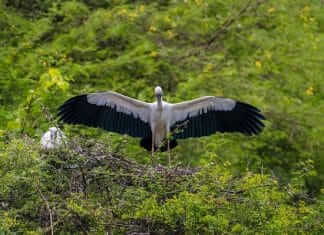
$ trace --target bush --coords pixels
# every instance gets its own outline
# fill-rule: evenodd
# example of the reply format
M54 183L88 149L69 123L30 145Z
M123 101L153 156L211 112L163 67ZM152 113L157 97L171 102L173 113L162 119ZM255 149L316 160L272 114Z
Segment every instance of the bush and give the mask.
M1 230L16 232L49 231L52 226L56 233L63 232L75 233L100 231L125 232L147 232L149 227L151 233L158 234L175 233L179 234L216 233L279 233L306 233L320 234L323 230L323 207L320 201L310 197L297 187L280 185L276 179L268 175L245 172L239 177L234 177L228 168L212 164L199 170L195 169L187 170L178 167L173 169L161 168L149 168L105 151L106 145L76 139L60 151L44 152L39 149L38 143L28 138L18 139L14 138L9 142L0 156L0 182L2 186L0 192L1 201L0 226Z
M52 211L55 231L77 232L110 231L143 231L147 228L156 233L264 233L302 233L321 232L324 173L323 124L324 97L323 64L323 8L319 0L251 1L192 0L184 1L93 1L77 0L29 1L0 1L0 127L1 195L0 199L2 231L49 231L50 223L46 199ZM136 177L131 169L120 172L99 165L67 170L66 166L88 162L87 156L65 151L44 155L37 147L39 137L54 123L57 107L70 97L91 92L112 90L150 102L154 99L153 88L156 84L163 86L166 102L177 102L206 95L225 96L252 104L260 108L267 118L265 131L260 135L249 137L238 134L217 134L204 138L183 140L172 152L172 165L179 164L194 169L200 168L199 173L167 181L165 175L158 174L153 177L146 173ZM83 136L93 141L106 142L107 152L117 152L143 165L150 162L149 154L138 147L138 140L92 128L64 125L64 131L73 136ZM81 174L91 178L85 194ZM166 164L167 155L157 154L157 162Z

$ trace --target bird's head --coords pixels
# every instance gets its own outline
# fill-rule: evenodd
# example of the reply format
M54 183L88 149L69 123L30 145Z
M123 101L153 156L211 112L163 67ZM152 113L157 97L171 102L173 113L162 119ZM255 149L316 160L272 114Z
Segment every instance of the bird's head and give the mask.
M58 128L54 127L50 127L52 128L49 128L50 133L50 137L53 142L55 140L57 136Z
M56 127L51 127L49 128L50 132L57 132L58 130L58 128Z
M161 87L159 86L158 85L155 89L155 94L158 98L159 97L163 96L163 91Z

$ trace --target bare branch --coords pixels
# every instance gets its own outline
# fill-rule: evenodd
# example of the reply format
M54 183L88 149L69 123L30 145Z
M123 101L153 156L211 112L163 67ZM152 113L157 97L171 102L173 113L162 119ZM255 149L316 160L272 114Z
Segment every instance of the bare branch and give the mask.
M37 185L37 190L39 193L41 197L45 203L47 209L49 213L50 221L51 235L54 235L54 231L53 220L52 212L48 201L46 197L45 197L41 191L39 183Z

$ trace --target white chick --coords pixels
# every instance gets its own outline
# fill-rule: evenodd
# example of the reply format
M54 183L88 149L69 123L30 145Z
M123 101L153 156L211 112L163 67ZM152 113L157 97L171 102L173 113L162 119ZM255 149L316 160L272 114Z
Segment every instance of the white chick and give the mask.
M55 127L51 127L42 137L40 142L43 150L51 150L60 148L65 142L66 144L66 137L63 132L59 128Z

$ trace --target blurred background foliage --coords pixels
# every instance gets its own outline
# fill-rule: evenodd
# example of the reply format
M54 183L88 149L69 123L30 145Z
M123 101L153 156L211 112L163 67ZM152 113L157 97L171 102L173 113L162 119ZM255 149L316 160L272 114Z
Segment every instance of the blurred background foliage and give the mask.
M46 176L42 186L53 206L63 200L72 211L88 222L86 227L78 226L71 228L70 232L96 230L105 231L106 226L100 224L118 217L118 221L144 220L151 226L168 225L158 230L164 233L175 231L191 234L202 233L252 233L266 231L271 234L301 231L308 233L312 231L323 232L324 148L324 69L324 2L311 0L242 0L166 0L160 1L132 0L0 0L0 150L0 204L0 231L29 231L40 232L45 225L29 214L38 202L39 210L44 210L31 170L41 178ZM52 184L57 173L49 172L35 145L43 133L55 123L54 117L58 106L71 96L96 91L112 90L150 102L154 99L153 90L157 84L163 87L166 101L177 102L205 95L225 96L250 103L260 108L267 118L265 130L260 136L248 137L238 134L218 134L198 139L183 140L172 153L173 165L179 164L206 169L201 171L207 181L195 179L192 184L195 190L180 185L173 197L161 199L161 195L166 188L130 188L117 202L105 207L105 196L93 191L88 199L74 193L63 199L56 194ZM81 126L65 126L64 131L71 136L81 136L105 143L110 151L118 152L143 164L151 163L149 154L138 146L139 140ZM263 182L271 185L270 189L256 188L246 198L254 201L234 202L219 197L213 187L225 187L233 178L239 190L257 184L260 174ZM22 142L23 136L28 136L36 141L31 144L36 150L28 150L29 146ZM59 222L58 230L65 231L71 221ZM166 164L166 154L158 154L159 163ZM25 198L18 197L21 190L27 190ZM215 179L227 174L229 179L221 181ZM107 208L112 211L113 216L105 218ZM121 201L135 207L120 205Z

